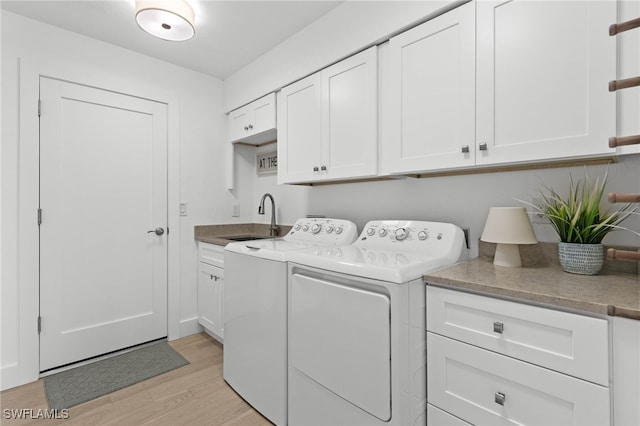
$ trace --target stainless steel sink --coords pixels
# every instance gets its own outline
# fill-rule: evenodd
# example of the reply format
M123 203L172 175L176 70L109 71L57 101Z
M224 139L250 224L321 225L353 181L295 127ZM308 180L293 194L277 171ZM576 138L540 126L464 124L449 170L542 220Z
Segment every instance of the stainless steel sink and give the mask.
M226 236L221 238L223 238L232 241L245 241L263 239L271 238L272 237L264 236L250 236L244 235L242 236Z

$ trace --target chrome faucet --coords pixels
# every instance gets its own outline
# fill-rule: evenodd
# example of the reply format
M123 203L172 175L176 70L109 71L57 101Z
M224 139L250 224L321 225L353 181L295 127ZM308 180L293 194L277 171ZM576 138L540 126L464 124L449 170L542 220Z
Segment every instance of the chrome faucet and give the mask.
M273 197L270 193L266 193L262 196L258 210L258 214L264 215L265 211L264 205L265 199L267 197L271 200L272 208L271 223L269 229L270 231L269 235L272 237L277 236L277 232L279 228L276 225L275 213L276 211L275 202Z

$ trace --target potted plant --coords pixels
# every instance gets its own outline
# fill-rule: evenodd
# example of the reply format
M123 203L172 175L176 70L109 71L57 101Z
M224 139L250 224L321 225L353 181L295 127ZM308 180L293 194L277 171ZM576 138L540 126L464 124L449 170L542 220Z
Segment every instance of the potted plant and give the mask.
M610 232L617 229L629 230L619 225L631 215L636 214L638 207L633 204L627 204L616 210L601 208L601 201L604 193L608 171L602 179L596 178L594 183L585 172L584 181L578 180L575 184L570 174L570 183L568 196L564 198L551 188L546 186L546 192L541 191L541 205L535 205L528 203L535 211L548 219L560 238L559 249L559 259L564 271L572 273L590 275L595 275L600 271L604 258L604 249L601 243L604 237Z

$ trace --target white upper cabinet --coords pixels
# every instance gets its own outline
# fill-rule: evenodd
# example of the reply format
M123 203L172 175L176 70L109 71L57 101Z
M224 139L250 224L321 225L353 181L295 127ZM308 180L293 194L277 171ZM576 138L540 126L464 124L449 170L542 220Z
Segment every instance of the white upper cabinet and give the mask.
M283 88L279 96L278 119L280 123L278 149L278 183L300 183L349 179L376 176L377 169L377 47L372 47L291 85Z
M256 145L271 141L276 140L277 136L276 129L276 100L275 93L271 93L241 108L235 110L229 113L229 138L231 142L242 142Z
M608 33L608 26L616 21L616 2L612 1L485 1L477 2L477 134L476 143L479 151L484 143L487 148L477 152L476 163L480 165L521 162L614 154L615 150L608 148L608 138L615 133L615 97L608 92L608 82L616 76L616 42Z
M387 95L383 102L384 116L388 118L388 127L382 127L384 133L382 151L383 170L392 173L412 172L421 170L471 166L475 165L475 3L469 3L439 17L392 38L389 43L388 77L383 80L383 89Z
M391 39L389 45L388 75L382 83L386 94L383 106L382 166L385 173L396 174L491 165L524 163L612 155L616 151L608 147L608 139L615 131L615 97L608 92L608 83L616 74L616 45L606 29L616 19L616 3L611 1L487 1L468 3Z

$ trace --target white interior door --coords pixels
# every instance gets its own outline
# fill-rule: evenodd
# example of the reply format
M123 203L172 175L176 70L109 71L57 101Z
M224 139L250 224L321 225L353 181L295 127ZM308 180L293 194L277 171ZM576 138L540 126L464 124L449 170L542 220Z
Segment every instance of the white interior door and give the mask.
M42 210L42 223L40 227L40 312L42 323L40 338L40 367L41 371L166 336L167 326L167 123L166 104L48 78L40 78L40 93L42 111L40 121L40 206ZM160 227L166 229L163 235L146 232Z

